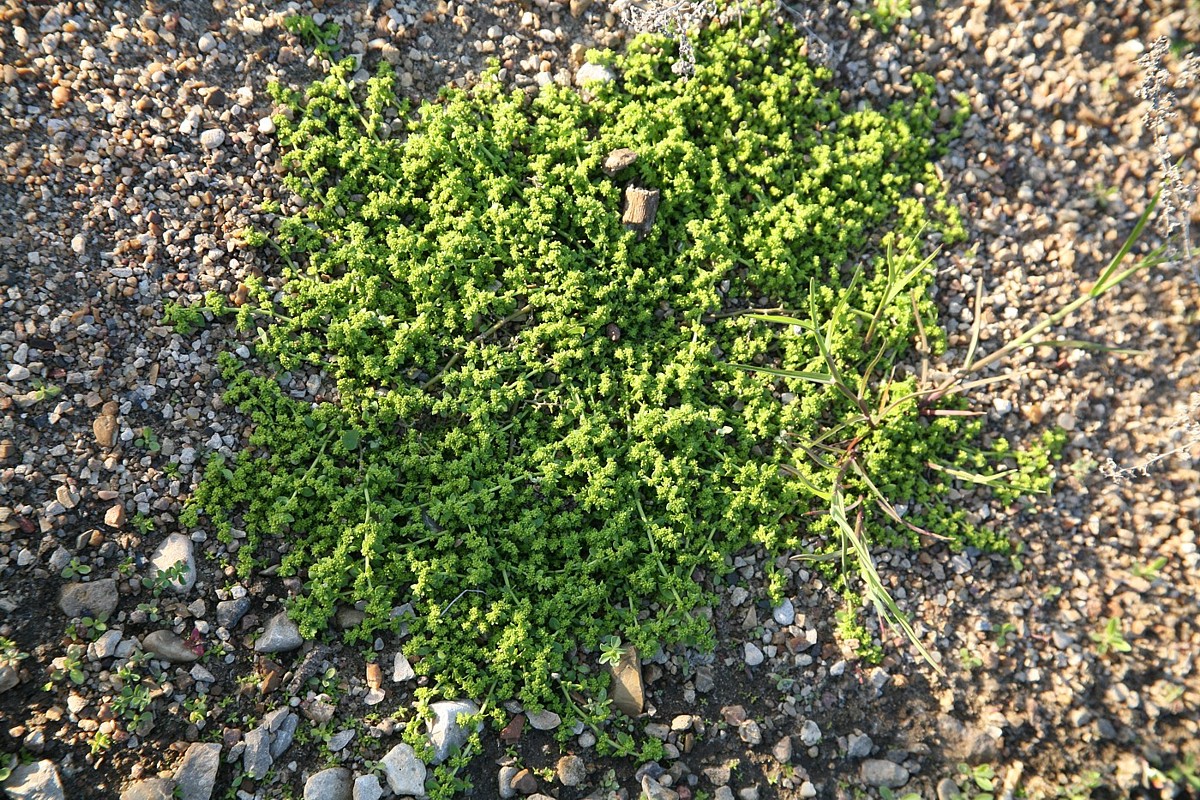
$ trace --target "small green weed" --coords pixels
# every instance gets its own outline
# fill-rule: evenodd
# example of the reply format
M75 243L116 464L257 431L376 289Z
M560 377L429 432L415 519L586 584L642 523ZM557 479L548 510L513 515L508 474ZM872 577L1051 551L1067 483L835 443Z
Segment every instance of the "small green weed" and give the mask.
M1152 581L1156 580L1160 577L1162 568L1168 563L1168 558L1164 556L1159 556L1152 561L1146 564L1138 564L1133 567L1131 571L1133 575L1148 581Z
M305 46L311 48L316 54L330 57L339 50L338 40L341 33L341 27L332 21L327 22L323 25L318 25L311 15L293 14L283 18L283 24L286 29L298 37Z
M1092 632L1088 635L1096 644L1097 653L1102 656L1112 652L1126 653L1132 651L1132 646L1123 636L1121 621L1118 617L1111 617L1106 622L1100 633Z
M960 790L966 798L973 800L993 800L996 787L996 775L993 767L987 763L973 766L961 762L957 768L960 777L958 781Z
M135 445L143 448L153 454L158 454L161 450L161 444L152 428L148 427L143 427L140 436L135 441Z
M92 571L92 567L82 562L77 557L71 559L68 565L62 569L62 577L66 580L73 580L79 577L89 575Z
M866 18L883 33L889 33L894 26L902 20L911 17L911 0L871 0L872 6L865 14Z

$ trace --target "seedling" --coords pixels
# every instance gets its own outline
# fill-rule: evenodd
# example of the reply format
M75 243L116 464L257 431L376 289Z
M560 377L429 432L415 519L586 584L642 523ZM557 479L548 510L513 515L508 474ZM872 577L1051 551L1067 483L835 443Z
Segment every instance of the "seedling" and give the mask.
M615 665L619 663L624 654L624 650L620 638L616 636L608 636L601 640L601 650L599 658L599 663L603 665Z
M319 26L311 16L299 14L288 15L283 20L283 25L290 32L298 36L305 46L312 48L315 53L324 56L331 56L339 49L338 41L341 31L340 26L331 21Z
M1120 619L1116 617L1109 617L1104 627L1099 633L1093 632L1089 633L1089 637L1096 643L1097 654L1103 656L1111 651L1123 653L1131 652L1132 648L1131 644L1124 638Z
M1169 562L1166 556L1159 556L1147 564L1138 564L1133 567L1131 571L1134 576L1150 581L1156 580L1160 577L1162 568Z
M73 580L76 578L90 574L92 570L91 566L81 562L79 558L72 558L69 564L62 570L62 577L67 580Z

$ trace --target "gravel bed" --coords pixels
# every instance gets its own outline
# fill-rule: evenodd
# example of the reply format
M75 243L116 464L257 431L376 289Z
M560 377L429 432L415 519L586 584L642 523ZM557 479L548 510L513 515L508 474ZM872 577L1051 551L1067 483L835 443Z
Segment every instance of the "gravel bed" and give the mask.
M514 2L29 2L8 0L0 13L0 633L15 646L0 655L0 752L25 756L3 786L15 797L182 797L376 797L417 793L426 769L400 741L396 721L411 717L417 679L390 638L364 650L305 642L280 609L301 584L267 569L247 582L237 579L225 545L176 521L209 452L237 452L248 422L222 404L215 357L237 334L222 319L183 337L162 320L166 303L199 304L210 291L232 299L271 264L239 244L238 230L265 221L258 204L280 199L267 81L300 85L321 73L319 60L281 22L294 11L340 25L342 52L393 62L406 94L432 99L446 83L468 84L496 57L504 79L531 92L548 81L571 83L589 48L622 46L619 7L589 0ZM479 796L787 798L880 796L881 788L946 799L968 785L958 764L992 767L999 797L1187 795L1177 764L1199 753L1197 471L1187 450L1120 485L1100 473L1107 458L1128 467L1178 445L1197 385L1196 284L1188 268L1173 264L1137 278L1068 319L1060 334L1140 351L1115 355L1068 347L1040 348L1020 358L1021 376L974 393L992 436L1027 444L1056 425L1070 435L1054 495L1008 509L976 492L957 499L980 522L1007 531L1022 550L1013 558L940 549L878 553L880 569L947 674L941 678L892 640L880 665L865 664L833 631L840 599L801 562L781 556L789 601L775 608L764 600L763 553L743 553L713 620L722 636L716 653L650 653L638 667L644 694L640 730L667 743L661 763L600 758L590 731L554 745L555 720L512 706L516 737L484 736L484 753L465 771ZM942 369L960 362L970 341L976 285L982 281L984 353L1087 290L1161 182L1143 123L1137 59L1157 36L1200 42L1194 2L913 2L914 15L883 35L843 0L806 17L850 103L889 103L913 69L935 74L945 107L964 94L974 114L940 166L969 231L968 242L939 254L937 292L951 336ZM1171 145L1191 182L1200 159L1200 92L1184 94ZM318 397L320 376L295 376L292 396ZM1116 618L1130 649L1104 648L1106 623ZM455 741L454 708L442 707L437 742Z

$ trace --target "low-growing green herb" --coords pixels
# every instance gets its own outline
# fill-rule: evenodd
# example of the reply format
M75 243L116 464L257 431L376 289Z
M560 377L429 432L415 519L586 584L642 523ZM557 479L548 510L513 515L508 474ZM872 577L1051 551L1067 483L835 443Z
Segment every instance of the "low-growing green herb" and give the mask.
M622 641L646 654L678 642L713 645L712 626L698 610L715 602L709 588L741 547L815 548L833 573L838 559L863 563L867 591L881 613L915 637L871 563L869 548L941 536L955 548L1007 544L972 527L944 498L956 476L932 466L962 469L961 444L979 428L959 415L961 386L946 384L932 400L895 369L919 338L928 354L944 346L929 293L931 252L963 235L932 161L963 119L939 128L931 77L914 74L909 99L882 110L843 108L828 72L802 60L796 32L751 8L738 25L701 31L692 79L678 80L662 39L639 37L624 56L607 58L620 79L591 86L587 96L550 84L533 97L507 91L490 75L471 91L450 90L412 115L387 64L358 91L353 60L343 61L303 92L273 87L286 186L304 207L261 238L280 258L283 292L257 291L238 317L259 320L258 373L229 353L220 359L227 397L255 423L248 448L232 460L214 456L182 522L190 528L204 512L224 542L243 530L238 570L249 575L277 540L289 544L278 573L306 581L289 609L306 636L322 635L337 607L362 602L366 617L351 641L407 624L406 652L438 691L480 698L511 698L592 720L607 709L604 671L585 668L597 654L610 661ZM654 223L634 231L621 222L629 187L660 192ZM297 401L280 383L322 371L322 401ZM603 165L618 147L636 151L637 161L611 176ZM611 752L654 754L619 735L606 744ZM807 527L801 523L813 509L837 512ZM864 629L862 651L879 652Z

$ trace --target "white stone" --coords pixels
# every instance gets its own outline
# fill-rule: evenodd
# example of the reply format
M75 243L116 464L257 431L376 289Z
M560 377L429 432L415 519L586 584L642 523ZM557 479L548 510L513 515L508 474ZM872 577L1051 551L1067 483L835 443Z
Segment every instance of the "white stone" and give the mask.
M210 129L203 131L200 135L200 144L207 149L216 149L220 147L224 144L226 137L225 131L219 129Z
M762 664L764 660L764 655L762 651L757 645L752 642L746 642L744 645L744 660L747 665L752 667Z
M391 749L380 762L385 772L385 776L390 787L395 794L402 796L424 796L425 790L426 766L417 757L411 746L401 743Z
M196 582L196 567L192 540L182 533L171 533L156 549L151 559L151 577L156 578L162 573L166 572L182 561L184 568L179 576L168 584L168 588L179 594L189 592Z
M615 80L615 75L609 68L604 66L590 63L585 63L578 70L575 76L575 85L581 87L590 82L609 82Z

